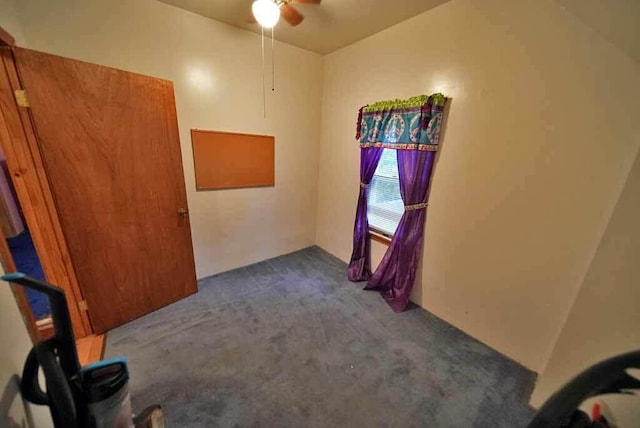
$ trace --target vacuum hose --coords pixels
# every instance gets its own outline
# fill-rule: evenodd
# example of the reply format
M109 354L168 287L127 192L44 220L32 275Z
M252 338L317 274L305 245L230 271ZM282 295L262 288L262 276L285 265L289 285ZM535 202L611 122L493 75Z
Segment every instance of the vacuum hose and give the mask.
M24 365L21 384L21 392L24 398L34 404L50 406L49 407L56 427L76 427L78 423L76 407L71 389L56 357L53 339L49 339L35 344L29 353ZM46 381L46 392L42 391L39 383L38 368L42 368Z

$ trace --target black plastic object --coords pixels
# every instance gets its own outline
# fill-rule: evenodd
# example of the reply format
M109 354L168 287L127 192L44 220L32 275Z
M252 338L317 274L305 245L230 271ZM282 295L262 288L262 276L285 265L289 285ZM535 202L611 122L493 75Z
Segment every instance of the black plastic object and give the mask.
M574 411L587 399L598 395L611 393L634 394L629 390L640 389L640 381L627 373L627 369L640 369L640 351L636 351L617 356L603 361L589 368L582 372L549 398L541 407L528 427L533 428L553 428L569 426Z
M33 404L42 405L49 405L49 400L46 393L40 388L38 376L38 371L40 367L38 360L38 357L35 345L30 351L25 362L23 369L22 378L20 386L22 397Z
M107 399L115 394L126 385L129 379L129 375L126 362L123 358L115 358L98 362L87 366L82 369L82 388L88 403L95 403Z
M45 378L48 402L53 421L56 421L56 426L67 427L74 427L78 425L78 419L74 397L69 383L60 366L56 357L54 345L51 340L46 340L38 343L34 346L39 364L42 369Z
M1 276L3 280L24 286L43 293L48 296L51 308L51 314L55 332L53 337L36 343L30 352L25 362L21 384L21 392L24 398L33 403L48 406L54 423L55 427L71 428L86 425L87 415L86 406L80 384L80 365L77 353L73 331L64 291L57 287L29 277L21 273L13 273ZM46 393L41 389L38 379L39 368L41 368L46 382Z
M75 344L75 337L73 333L72 326L64 291L60 288L39 280L29 277L20 272L3 275L2 280L21 285L43 293L47 295L49 299L51 308L51 314L55 331L54 338L57 351L61 366L65 375L69 378L78 374L80 370L80 365Z

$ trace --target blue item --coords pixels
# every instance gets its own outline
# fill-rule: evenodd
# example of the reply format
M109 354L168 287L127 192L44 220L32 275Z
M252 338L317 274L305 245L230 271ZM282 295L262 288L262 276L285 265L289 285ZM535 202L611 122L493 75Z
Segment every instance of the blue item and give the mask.
M45 276L29 230L27 229L15 237L7 238L7 243L15 263L17 270L25 274L30 277L43 281L45 280ZM49 316L51 311L47 295L29 288L25 290L30 307L36 319L41 319Z

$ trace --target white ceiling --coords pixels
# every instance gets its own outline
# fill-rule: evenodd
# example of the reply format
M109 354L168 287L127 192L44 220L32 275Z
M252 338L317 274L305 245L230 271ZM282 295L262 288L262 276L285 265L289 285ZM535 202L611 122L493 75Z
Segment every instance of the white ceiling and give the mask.
M305 20L297 27L292 27L282 20L277 25L275 31L276 39L299 47L323 54L332 52L391 26L442 4L450 0L322 0L321 5L294 5L305 16ZM260 34L260 27L256 24L247 24L247 18L250 14L252 0L159 0L159 1L220 21L255 32Z

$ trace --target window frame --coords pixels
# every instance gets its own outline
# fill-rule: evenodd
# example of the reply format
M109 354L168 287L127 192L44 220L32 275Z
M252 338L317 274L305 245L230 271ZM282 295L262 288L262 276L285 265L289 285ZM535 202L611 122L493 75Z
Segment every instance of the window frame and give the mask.
M383 232L380 231L374 228L370 227L369 234L369 238L372 240L388 246L391 242L393 238L393 236L389 236Z

